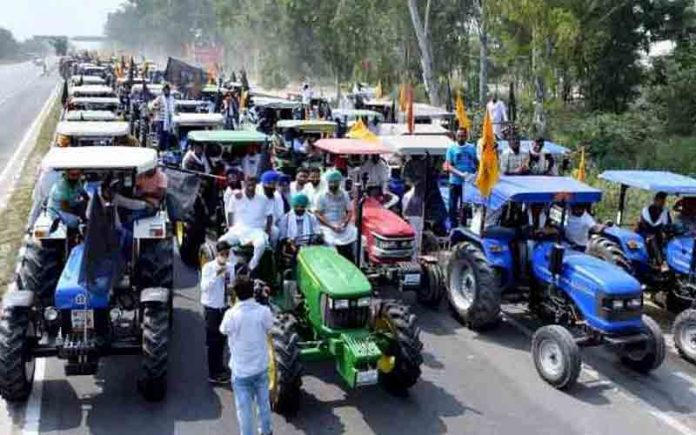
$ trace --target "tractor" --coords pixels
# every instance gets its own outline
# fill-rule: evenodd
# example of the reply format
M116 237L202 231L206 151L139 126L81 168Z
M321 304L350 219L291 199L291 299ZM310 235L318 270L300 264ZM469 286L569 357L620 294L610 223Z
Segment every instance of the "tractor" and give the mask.
M100 146L123 145L135 145L135 139L129 134L130 130L127 122L119 121L89 121L85 119L79 121L67 120L59 122L56 128L56 146L61 147L83 147Z
M690 177L663 171L611 170L600 174L601 179L620 185L619 202L615 225L607 227L602 233L594 236L588 246L588 253L618 265L633 275L646 286L647 291L657 303L671 311L679 314L673 323L673 333L676 347L682 357L692 363L696 363L696 265L694 251L696 247L693 225L689 228L681 223L671 223L665 226L665 239L661 244L655 237L646 237L627 228L622 228L628 188L632 188L651 192L664 192L669 195L680 196L683 203L680 212L680 219L683 223L695 217L693 206L686 206L689 202L693 205L696 194L696 180Z
M559 389L567 389L575 383L581 370L580 347L606 345L615 350L623 364L639 372L647 373L660 366L665 356L665 344L660 328L654 320L643 313L642 287L638 281L618 266L573 249L562 240L561 231L550 222L565 222L567 206L571 204L599 202L602 192L570 178L541 176L507 176L500 179L488 197L484 197L473 183L464 185L464 200L477 208L469 226L455 228L451 234L452 250L448 265L449 302L455 317L471 329L481 331L495 327L500 319L502 300L526 303L531 312L549 324L536 330L532 339L531 352L537 372L549 384Z
M168 344L172 316L173 258L172 230L165 208L157 209L154 215L142 215L127 221L113 198L133 196L137 175L157 168L156 151L142 148L96 146L85 148L52 148L43 159L42 167L58 171L81 170L88 199L87 211L77 227L69 225L63 214L54 215L46 208L37 219L20 252L16 281L4 296L0 324L0 396L11 402L25 401L31 393L36 358L55 357L65 360L65 375L92 375L97 372L101 358L119 355L141 355L142 370L137 382L138 389L147 401L163 400L167 387ZM104 193L107 188L113 193L110 201Z
M282 414L294 415L300 406L303 364L320 361L334 361L337 372L349 388L380 384L391 393L402 394L415 384L420 377L422 360L422 345L416 317L406 306L396 301L376 298L369 281L357 267L331 247L316 245L322 241L315 236L308 236L294 242L300 249L294 257L268 249L259 267L260 277L271 289L269 303L275 319L271 334L269 377L272 410ZM240 271L252 252L246 247L236 247L235 253ZM206 243L208 255L214 256L214 248Z
M315 141L323 137L330 137L336 132L337 124L331 121L313 120L279 120L275 126L275 133L272 140L272 160L274 168L294 178L297 169L300 165L321 167L321 161L313 157L298 153L293 148L293 141L298 140L303 141Z
M369 197L363 187L368 180L355 179L353 187L347 186L348 191L355 190L356 208L355 219L358 230L355 259L358 266L375 285L393 284L403 291L414 291L419 302L431 307L438 306L444 293L444 274L435 257L419 254L416 241L416 232L410 224L390 209L394 203L398 201L398 197L385 192L381 198ZM359 167L348 167L355 157L390 154L394 150L378 141L370 141L355 139L319 139L314 146L326 154L327 161L362 179L364 174L359 174Z

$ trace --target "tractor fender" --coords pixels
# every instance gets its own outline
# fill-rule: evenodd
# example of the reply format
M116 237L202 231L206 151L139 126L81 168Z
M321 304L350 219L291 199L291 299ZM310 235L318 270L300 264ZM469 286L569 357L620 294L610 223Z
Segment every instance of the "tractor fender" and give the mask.
M34 298L34 292L27 290L12 290L4 294L3 301L3 308L28 307L32 306Z
M44 210L37 218L32 229L32 234L36 240L63 240L67 238L67 227L62 221L54 219Z
M694 237L684 236L679 236L669 241L665 249L665 257L670 269L679 274L687 275L689 274L692 257L692 253L694 241Z
M134 239L163 239L167 237L167 216L165 211L158 211L156 215L136 220L133 229L133 235Z
M140 298L140 302L143 303L154 302L167 303L169 299L169 294L170 290L165 288L146 288L141 291Z
M649 262L649 258L646 245L642 236L633 231L616 226L610 226L605 229L602 234L609 239L615 242L619 245L626 256L633 264L646 264Z
M510 238L508 233L503 233L498 234L495 230L488 232L486 237L482 237L467 228L460 227L453 230L450 235L451 245L453 246L461 242L470 242L480 247L483 251L487 261L493 267L502 271L505 277L504 282L507 283L513 278L513 267L514 263L510 246Z

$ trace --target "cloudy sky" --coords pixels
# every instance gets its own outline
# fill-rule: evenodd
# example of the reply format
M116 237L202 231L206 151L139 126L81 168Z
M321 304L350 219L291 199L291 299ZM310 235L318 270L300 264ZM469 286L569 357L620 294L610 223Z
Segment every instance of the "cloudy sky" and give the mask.
M63 35L73 36L78 35L101 35L108 13L118 8L126 0L0 0L0 27L9 29L18 40L29 38L34 34Z

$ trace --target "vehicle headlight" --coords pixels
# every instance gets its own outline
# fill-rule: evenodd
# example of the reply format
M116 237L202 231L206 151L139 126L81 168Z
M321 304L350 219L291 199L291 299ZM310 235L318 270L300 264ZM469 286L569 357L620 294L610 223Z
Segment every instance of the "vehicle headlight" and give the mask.
M634 298L626 301L626 307L632 309L638 309L642 307L642 299L640 298Z
M349 307L349 300L345 299L340 299L336 300L332 299L331 302L332 307L330 308L339 310L342 309L348 309Z
M634 250L638 249L642 246L641 245L638 241L634 240L629 240L626 244L629 249Z
M371 303L371 297L367 296L369 297L363 297L358 299L357 302L357 306L360 307L369 307Z
M623 308L624 306L624 301L620 299L613 299L612 302L611 306L613 310L618 310Z
M53 307L46 307L44 311L44 317L46 321L51 322L55 321L58 317L59 313L57 309Z

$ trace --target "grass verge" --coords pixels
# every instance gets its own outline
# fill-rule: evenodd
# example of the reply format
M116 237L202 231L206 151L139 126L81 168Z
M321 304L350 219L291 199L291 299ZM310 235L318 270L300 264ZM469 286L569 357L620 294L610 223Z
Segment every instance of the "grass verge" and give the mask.
M56 98L51 107L40 129L36 144L24 163L18 181L7 202L7 207L0 211L0 264L0 297L6 290L8 285L14 278L14 273L17 255L20 249L28 216L32 206L32 192L38 176L38 169L42 158L50 147L61 110L60 99Z

